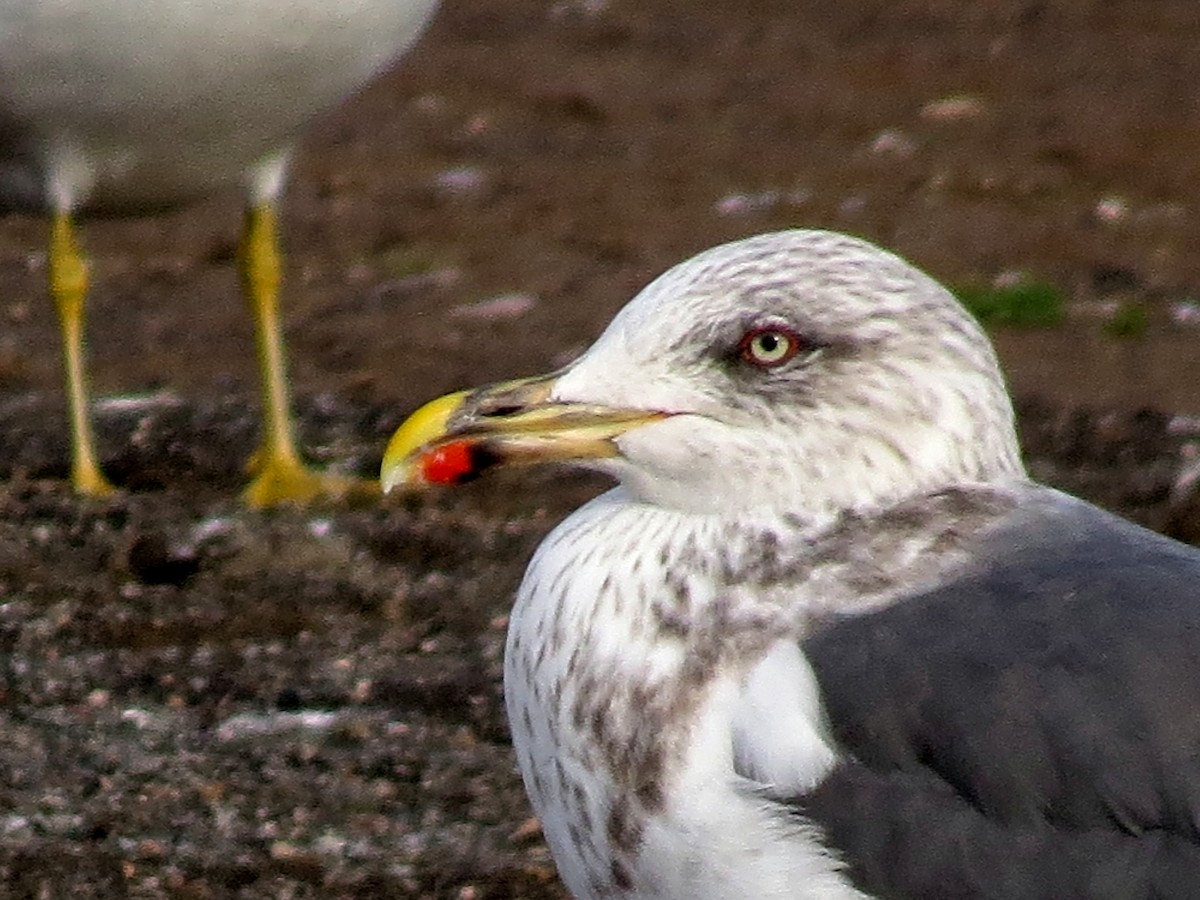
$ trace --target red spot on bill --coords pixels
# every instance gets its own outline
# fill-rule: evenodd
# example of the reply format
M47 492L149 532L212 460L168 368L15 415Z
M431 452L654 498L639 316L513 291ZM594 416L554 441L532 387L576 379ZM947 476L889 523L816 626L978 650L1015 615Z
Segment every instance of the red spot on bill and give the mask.
M457 484L475 477L478 473L473 456L470 441L461 440L451 442L438 447L424 456L421 461L422 474L429 483L449 485Z

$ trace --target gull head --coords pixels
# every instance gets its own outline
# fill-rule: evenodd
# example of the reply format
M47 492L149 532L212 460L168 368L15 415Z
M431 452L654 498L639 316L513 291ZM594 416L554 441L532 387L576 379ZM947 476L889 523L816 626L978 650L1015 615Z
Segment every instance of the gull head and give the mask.
M467 481L493 466L556 462L596 469L617 478L633 500L688 512L732 515L779 514L815 517L882 506L953 484L1004 480L1022 475L1009 398L992 347L976 322L943 286L896 256L862 240L827 231L793 230L758 236L713 248L668 270L636 296L583 355L560 372L452 394L420 409L393 437L384 460L384 484Z

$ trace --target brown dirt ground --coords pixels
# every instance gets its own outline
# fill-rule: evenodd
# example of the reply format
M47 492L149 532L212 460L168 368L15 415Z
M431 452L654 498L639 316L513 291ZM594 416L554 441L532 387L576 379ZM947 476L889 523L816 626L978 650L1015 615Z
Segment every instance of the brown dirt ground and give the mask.
M440 391L556 366L587 343L638 287L671 263L722 240L789 225L833 226L884 242L948 282L991 281L1016 271L1059 284L1072 304L1065 327L994 333L1018 398L1027 454L1036 475L1152 525L1197 538L1187 505L1170 504L1170 487L1198 451L1200 234L1200 23L1193 0L1001 0L983 5L937 0L760 0L724 5L681 0L493 0L485 5L447 0L432 30L402 65L312 132L297 162L285 213L288 262L285 311L303 440L312 457L368 473L402 414ZM258 424L252 337L232 268L239 198L228 196L160 217L88 224L83 238L94 259L90 364L99 398L148 395L131 404L100 403L102 457L127 492L108 502L79 502L68 490L56 322L43 290L45 224L25 217L0 221L0 866L0 896L561 898L514 771L501 704L500 659L508 599L533 546L563 513L601 485L589 479L490 480L456 493L352 509L247 513L234 500ZM1143 335L1118 341L1101 324L1122 303L1146 311Z

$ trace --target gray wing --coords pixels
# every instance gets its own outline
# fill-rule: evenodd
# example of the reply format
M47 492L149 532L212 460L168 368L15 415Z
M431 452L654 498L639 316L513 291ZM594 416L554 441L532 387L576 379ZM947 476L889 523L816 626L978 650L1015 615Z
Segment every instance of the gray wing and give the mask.
M967 575L874 613L833 623L806 641L803 648L816 674L833 734L846 756L814 790L802 797L778 798L789 812L817 822L859 886L881 897L1130 900L1138 898L1200 898L1200 553L1079 502L1048 491L1030 514L1020 514L979 549L985 562Z

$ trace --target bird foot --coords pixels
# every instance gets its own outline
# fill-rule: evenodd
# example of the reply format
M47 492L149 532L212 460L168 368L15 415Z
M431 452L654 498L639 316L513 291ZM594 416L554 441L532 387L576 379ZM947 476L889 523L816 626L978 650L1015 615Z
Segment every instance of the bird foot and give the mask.
M260 454L251 464L255 476L242 493L242 501L251 508L262 508L288 503L304 506L316 503L335 502L367 498L377 498L380 494L379 481L352 477L313 469L294 459L280 458L269 458L263 461Z
M84 497L102 498L110 496L116 492L115 486L100 472L99 468L94 466L76 466L72 476L72 483L76 492Z

